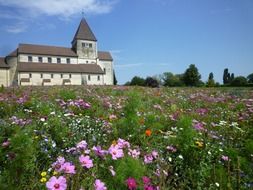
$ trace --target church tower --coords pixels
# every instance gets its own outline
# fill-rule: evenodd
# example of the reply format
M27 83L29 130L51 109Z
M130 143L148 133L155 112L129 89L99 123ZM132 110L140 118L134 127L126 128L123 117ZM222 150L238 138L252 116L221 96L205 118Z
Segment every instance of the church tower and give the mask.
M95 36L89 26L85 19L83 18L80 23L78 28L72 41L72 48L76 53L77 54L80 61L80 63L96 62L97 57L98 59L97 46L97 40Z

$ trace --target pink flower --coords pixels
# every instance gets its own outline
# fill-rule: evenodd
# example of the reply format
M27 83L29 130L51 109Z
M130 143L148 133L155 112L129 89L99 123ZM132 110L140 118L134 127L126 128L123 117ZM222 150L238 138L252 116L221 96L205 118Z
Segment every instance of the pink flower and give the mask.
M52 164L52 166L57 172L61 172L63 170L63 166L65 162L65 161L64 157L59 156L57 159L57 161Z
M83 140L84 141L79 142L76 146L77 148L81 150L85 150L87 147L87 142Z
M221 159L224 161L228 161L229 159L229 157L224 155L222 155Z
M114 160L118 160L116 159L120 158L124 156L123 150L121 148L120 149L118 145L111 145L109 149L109 153L112 155L112 159Z
M133 149L129 149L128 154L128 155L133 157L134 158L138 158L140 154L140 151L136 149L131 150Z
M135 180L136 179L129 177L131 178L128 178L126 182L129 190L135 190L137 188L137 184Z
M144 163L147 164L152 163L153 162L153 158L152 154L148 154L144 156Z
M79 160L82 166L88 168L88 169L92 167L93 167L93 161L89 158L91 157L87 156L81 155L79 158Z
M66 190L67 188L67 183L65 177L61 176L58 178L57 179L54 175L53 178L52 176L46 184L47 189L50 190Z
M98 179L96 179L94 185L95 190L107 190L107 186L106 188L105 183Z
M75 174L76 173L75 170L75 165L73 165L69 162L65 162L62 167L64 172L68 174Z
M146 176L143 176L142 179L144 184L150 184L151 182L150 178Z
M154 150L153 150L151 154L152 154L153 158L156 159L158 158L158 152Z
M10 145L10 141L6 140L8 141L6 141L2 143L2 147L6 148L7 147Z

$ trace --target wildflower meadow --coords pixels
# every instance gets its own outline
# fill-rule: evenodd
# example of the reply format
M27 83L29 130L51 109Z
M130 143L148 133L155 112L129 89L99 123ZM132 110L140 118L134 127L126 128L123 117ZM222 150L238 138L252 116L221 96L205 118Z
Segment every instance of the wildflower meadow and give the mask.
M253 89L249 88L155 88L112 86L113 87L93 86L78 86L68 87L22 87L1 89L0 96L0 189L30 190L34 189L45 190L164 190L191 189L195 190L236 189L253 189Z

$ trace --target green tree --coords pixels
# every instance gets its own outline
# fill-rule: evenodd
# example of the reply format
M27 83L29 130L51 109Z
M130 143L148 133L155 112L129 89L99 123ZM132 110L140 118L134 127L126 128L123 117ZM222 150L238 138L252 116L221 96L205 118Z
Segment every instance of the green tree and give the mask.
M235 77L233 81L231 83L232 86L246 86L247 84L247 79L243 76L237 76L239 77Z
M117 81L115 73L115 70L113 70L113 84L116 85L117 85Z
M149 77L147 77L145 81L145 86L146 86L154 88L159 87L159 83L158 82L155 78Z
M208 86L206 87L214 87L215 85L214 76L212 72L209 74L208 80L206 85Z
M133 85L141 86L145 86L145 79L144 79L140 77L136 76L134 77L133 77L130 83L130 85L135 86Z
M188 86L197 86L201 78L201 76L198 71L197 67L193 64L191 64L187 70L185 72L183 78L184 83Z
M184 84L182 80L182 74L178 74L174 75L174 74L170 72L167 72L163 73L162 77L163 85L166 86L172 86L170 87L179 86L183 86Z
M252 73L247 76L248 82L249 83L253 83L253 73Z
M212 72L209 74L208 80L213 80L214 78L214 76Z
M223 84L229 84L230 82L230 73L228 72L228 68L225 68L223 74Z

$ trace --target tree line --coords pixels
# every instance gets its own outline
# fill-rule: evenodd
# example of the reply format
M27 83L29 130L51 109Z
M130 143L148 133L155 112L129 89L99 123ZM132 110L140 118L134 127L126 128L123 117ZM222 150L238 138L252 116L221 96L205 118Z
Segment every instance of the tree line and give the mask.
M138 76L134 76L131 80L132 81L128 81L125 85L130 86L136 86L134 85L141 86L155 87L162 86L176 87L189 86L204 87L204 86L208 87L229 86L253 86L253 73L249 74L247 77L241 76L235 76L233 72L230 75L228 68L225 68L223 74L223 84L221 84L217 82L215 82L213 72L210 73L206 82L201 81L201 75L199 72L197 67L193 64L191 64L185 71L183 74L174 74L171 72L165 72L162 74L151 77L147 77L146 79Z

